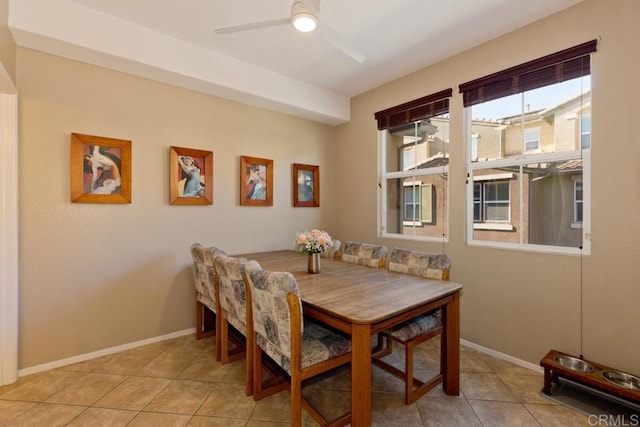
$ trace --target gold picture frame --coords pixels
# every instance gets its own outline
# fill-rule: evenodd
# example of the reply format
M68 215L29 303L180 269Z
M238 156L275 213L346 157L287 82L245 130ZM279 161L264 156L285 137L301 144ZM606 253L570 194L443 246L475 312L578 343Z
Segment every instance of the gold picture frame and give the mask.
M241 156L240 181L240 205L245 206L273 206L273 160L246 156Z
M131 202L131 141L76 133L71 133L71 202L78 203L126 204Z
M170 146L170 203L174 205L213 205L213 152L204 150Z
M292 180L293 186L293 207L320 207L320 202L319 193L320 189L319 172L319 166L294 163L293 168Z

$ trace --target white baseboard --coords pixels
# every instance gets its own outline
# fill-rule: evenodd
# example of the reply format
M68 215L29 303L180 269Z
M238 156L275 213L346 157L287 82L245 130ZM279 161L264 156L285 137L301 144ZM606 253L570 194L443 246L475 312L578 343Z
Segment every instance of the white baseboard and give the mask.
M122 345L101 350L51 362L19 370L17 375L20 377L53 369L89 360L154 343L195 333L195 328L191 328L155 337ZM543 368L534 364L477 344L463 339L461 339L460 344L473 349L531 370L540 373L544 372Z
M135 348L154 343L195 333L195 328L191 328L183 330L130 343L97 351L55 361L23 369L18 370L18 376L20 377L53 369L81 362L100 357Z
M495 357L517 365L534 371L539 373L543 373L544 369L540 366L514 357L504 353L499 352L495 350L461 339L460 344L481 352Z

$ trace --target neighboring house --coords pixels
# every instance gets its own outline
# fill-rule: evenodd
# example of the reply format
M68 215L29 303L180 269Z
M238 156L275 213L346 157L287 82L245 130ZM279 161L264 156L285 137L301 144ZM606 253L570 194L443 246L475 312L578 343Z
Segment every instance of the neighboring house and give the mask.
M498 120L472 119L468 154L472 162L483 162L517 156L532 156L532 163L521 168L512 166L476 170L473 176L473 196L474 240L518 243L520 234L517 230L523 228L524 243L576 247L581 246L583 211L582 159L541 162L538 155L576 151L590 148L590 91L552 107ZM448 172L402 179L403 192L389 188L388 194L403 194L402 211L403 234L439 237L447 230L447 200L448 176ZM393 138L404 137L403 142L398 144L399 149L414 146L414 150L404 150L399 170L403 170L446 167L449 162L448 114L421 121L415 133L414 124L403 129L392 129Z

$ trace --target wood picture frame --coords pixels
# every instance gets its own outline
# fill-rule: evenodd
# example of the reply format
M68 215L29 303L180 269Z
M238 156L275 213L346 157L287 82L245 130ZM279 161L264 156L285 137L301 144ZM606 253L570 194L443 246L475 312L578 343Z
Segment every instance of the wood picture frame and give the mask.
M319 207L320 203L319 194L320 190L319 171L319 166L294 163L292 168L293 172L292 176L293 190L293 207Z
M246 156L241 156L240 181L240 205L245 206L273 206L273 160Z
M213 152L204 150L170 146L170 203L174 205L213 205Z
M71 178L71 202L78 203L126 204L131 203L131 188L132 184L131 177L131 141L76 133L71 133L71 162L70 166Z

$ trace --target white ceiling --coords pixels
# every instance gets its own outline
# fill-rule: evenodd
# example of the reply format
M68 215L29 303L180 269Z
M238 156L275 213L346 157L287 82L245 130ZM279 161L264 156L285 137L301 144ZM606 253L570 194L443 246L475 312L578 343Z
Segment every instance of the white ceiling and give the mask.
M18 45L142 76L215 95L335 125L349 121L349 98L359 94L573 5L580 0L321 0L319 18L326 31L303 34L286 25L224 35L216 34L214 28L289 17L292 0L9 0L9 26ZM329 29L366 56L366 60L360 64L335 47L327 36Z

